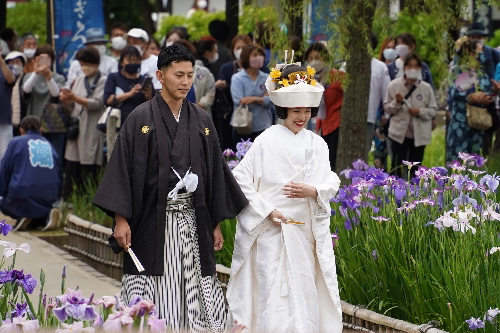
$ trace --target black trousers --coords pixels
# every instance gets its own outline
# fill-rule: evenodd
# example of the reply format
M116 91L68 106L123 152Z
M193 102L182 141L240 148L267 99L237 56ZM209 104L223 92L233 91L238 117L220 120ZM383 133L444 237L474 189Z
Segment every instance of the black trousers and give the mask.
M391 174L395 175L401 178L406 178L407 173L403 173L404 166L402 162L403 160L411 162L422 162L423 160L425 148L426 146L415 147L414 139L406 138L405 139L402 144L395 141L391 139L392 149L392 169ZM419 166L413 166L410 171L410 177L413 178L416 170Z
M94 182L94 185L101 168L101 166L97 165L86 165L76 162L66 160L65 175L63 183L62 196L64 200L68 200L71 196L75 190L80 191L85 190L85 186Z
M339 132L339 128L337 128L337 129L328 134L324 136L322 136L325 141L327 144L329 151L329 158L332 172L333 171L335 171L336 163L336 159L338 144Z

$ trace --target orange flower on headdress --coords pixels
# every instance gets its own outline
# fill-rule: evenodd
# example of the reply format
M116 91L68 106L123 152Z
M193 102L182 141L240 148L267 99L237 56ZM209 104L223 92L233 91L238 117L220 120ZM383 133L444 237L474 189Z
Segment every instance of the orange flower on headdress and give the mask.
M310 66L307 66L307 72L308 72L310 76L314 76L316 74L316 70Z
M281 71L277 69L272 69L271 74L270 72L270 76L273 80L275 82L279 80L281 76Z
M282 80L278 82L280 84L284 86L285 87L289 86L289 81L286 79L282 79Z
M310 85L315 86L316 86L317 82L315 79L311 79L310 84Z

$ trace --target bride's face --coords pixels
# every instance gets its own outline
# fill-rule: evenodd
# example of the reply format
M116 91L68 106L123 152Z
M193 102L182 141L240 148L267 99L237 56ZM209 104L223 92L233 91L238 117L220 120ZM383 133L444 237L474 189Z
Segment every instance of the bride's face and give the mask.
M289 108L288 110L287 117L284 121L284 125L295 134L304 128L311 117L311 108L302 107L300 108Z

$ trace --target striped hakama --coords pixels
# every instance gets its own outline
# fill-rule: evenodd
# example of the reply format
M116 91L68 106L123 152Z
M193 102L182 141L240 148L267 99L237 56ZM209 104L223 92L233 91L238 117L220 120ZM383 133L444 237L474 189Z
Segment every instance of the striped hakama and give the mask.
M166 210L165 251L164 275L160 276L135 275L125 274L122 280L122 299L127 305L135 295L153 301L159 318L166 319L167 326L174 332L222 332L226 327L226 315L223 292L216 276L202 277L198 241L195 213L192 194L179 194L177 200L168 200Z

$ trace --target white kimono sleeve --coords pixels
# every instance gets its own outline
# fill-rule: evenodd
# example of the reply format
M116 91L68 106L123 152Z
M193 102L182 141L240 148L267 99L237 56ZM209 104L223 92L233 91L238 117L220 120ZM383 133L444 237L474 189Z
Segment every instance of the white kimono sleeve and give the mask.
M257 147L260 146L256 141L254 143L242 160L233 171L233 175L247 199L249 203L237 217L238 222L245 231L251 235L255 233L259 233L267 228L273 223L266 218L277 208L274 205L267 201L258 190L259 185L261 181L262 171L262 162L261 158L256 158L255 154L262 150Z
M315 218L328 218L331 214L330 200L334 197L338 190L340 185L340 180L336 173L331 170L329 158L329 151L325 141L321 142L318 167L316 173L315 179L320 181L314 186L316 189L318 194L314 209Z

